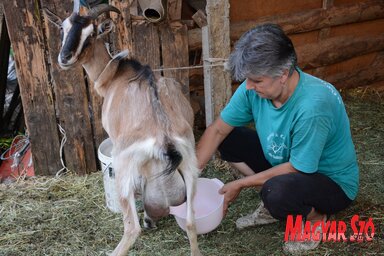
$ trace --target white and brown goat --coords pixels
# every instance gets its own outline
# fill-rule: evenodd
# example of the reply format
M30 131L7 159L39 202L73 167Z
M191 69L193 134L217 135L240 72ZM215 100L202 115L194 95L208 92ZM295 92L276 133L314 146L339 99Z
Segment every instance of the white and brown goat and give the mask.
M187 231L191 248L191 255L201 255L198 246L192 202L194 196L198 172L193 131L193 112L189 103L182 93L179 84L172 79L156 77L150 68L132 59L126 58L128 54L124 52L112 57L106 49L103 37L114 29L114 24L109 18L98 24L97 18L100 14L111 11L120 12L115 7L108 5L99 5L90 10L87 15L80 16L79 11L79 2L75 1L74 13L63 21L59 17L48 10L44 10L47 18L62 30L62 44L58 59L59 64L64 70L79 63L83 66L89 77L94 83L96 91L104 98L102 112L102 123L113 143L113 150L112 155L117 189L121 207L123 213L124 233L122 239L111 255L125 255L140 234L141 229L135 203L135 194L141 194L145 211L144 226L149 227L153 226L156 220L169 214L169 206L179 205L187 200Z

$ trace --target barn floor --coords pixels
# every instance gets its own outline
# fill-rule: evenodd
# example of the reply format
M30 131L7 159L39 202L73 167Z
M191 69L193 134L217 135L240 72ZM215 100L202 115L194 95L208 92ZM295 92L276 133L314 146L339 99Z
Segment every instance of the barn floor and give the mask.
M110 212L105 206L102 175L98 172L88 176L80 177L69 175L59 178L36 178L17 182L11 185L0 184L0 255L14 256L27 255L104 255L115 247L123 232L121 216ZM305 255L368 255L383 254L384 248L384 125L384 94L357 89L342 92L350 117L351 125L358 156L361 173L360 192L356 202L349 208L336 216L335 220L343 220L347 225L347 238L351 233L351 217L357 213L364 221L371 217L375 227L375 236L372 242L330 242L322 243L319 248ZM278 223L239 231L234 227L237 218L252 211L260 199L254 190L249 189L242 192L237 200L230 208L227 216L216 231L198 237L201 251L205 255L282 255L281 246L283 242L285 223ZM189 255L189 245L186 235L177 225L172 216L161 220L156 230L144 231L135 244L129 255ZM217 177L226 182L233 179L228 170L217 163L212 162L203 175L207 177Z

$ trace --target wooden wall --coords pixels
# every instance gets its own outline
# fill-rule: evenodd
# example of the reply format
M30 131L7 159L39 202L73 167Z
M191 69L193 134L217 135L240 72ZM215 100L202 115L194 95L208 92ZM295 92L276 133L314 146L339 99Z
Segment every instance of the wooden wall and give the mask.
M72 1L52 0L19 0L17 1L0 1L4 8L4 15L7 22L10 39L15 55L15 61L24 109L25 119L31 142L35 173L42 175L51 175L57 173L62 167L62 161L70 171L80 174L84 174L98 170L97 149L106 136L101 124L101 109L102 99L96 94L91 81L88 81L81 66L76 67L70 70L61 70L58 65L57 58L60 47L60 35L59 30L47 21L43 15L42 8L47 8L64 18L69 16L73 7ZM138 15L139 10L136 4L136 10L127 3L132 1L111 0L111 4L121 9L122 15L111 14L117 25L116 30L111 37L112 48L116 51L129 49L132 55L144 64L148 64L154 69L181 66L188 66L188 42L187 27L179 21L181 17L181 0L171 0L165 21L158 24L151 24ZM167 70L161 71L166 77L173 77L182 82L185 95L189 97L189 70ZM65 134L60 131L59 124L64 130ZM65 137L65 144L60 144Z
M291 38L296 48L298 54L299 66L308 72L318 76L332 83L339 89L363 86L384 86L384 65L383 61L384 47L384 0L309 0L305 1L297 0L288 1L278 0L265 1L261 0L248 1L244 0L232 0L230 4L231 34L232 45L245 32L256 25L265 22L273 22L281 25ZM189 33L190 50L200 49L200 29L191 29ZM191 90L199 90L199 84L191 84Z

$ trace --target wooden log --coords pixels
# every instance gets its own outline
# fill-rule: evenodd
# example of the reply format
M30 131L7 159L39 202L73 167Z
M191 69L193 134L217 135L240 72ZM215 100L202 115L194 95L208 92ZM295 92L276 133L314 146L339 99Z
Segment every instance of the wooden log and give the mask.
M171 69L173 68L188 67L189 63L188 46L187 39L187 26L182 24L179 22L174 22L170 24L166 23L159 27L160 32L162 55L163 66L164 70L163 73L165 77L175 78L182 86L182 90L184 95L189 99L189 69Z
M337 89L353 88L363 86L368 86L366 85L377 83L384 80L384 51L378 54L374 62L369 66L361 67L361 69L357 70L350 71L337 73L337 74L323 78L325 80L333 84Z
M328 9L321 8L304 12L294 13L269 17L264 17L251 21L244 21L231 23L230 29L231 33L231 40L234 41L238 40L242 34L258 24L270 22L279 24L288 34L292 34L311 31L333 26L367 21L377 19L384 18L384 0L368 0L363 2L358 3L332 7ZM199 28L188 31L189 45L190 50L200 49L202 44L201 39L201 29Z
M58 66L57 57L60 50L61 42L59 33L60 31L46 20L45 22L47 37L47 45L51 64L50 67L51 80L55 94L55 104L58 122L65 131L67 140L64 146L64 155L67 168L81 175L92 172L97 170L96 164L97 160L96 156L89 110L89 103L83 69L80 64L70 70L63 70ZM42 7L47 8L61 17L65 17L73 10L73 4L69 2L64 2L60 0L41 0Z
M45 56L45 50L41 15L37 1L21 0L19 1L3 1L6 20L8 25L8 29L12 45L15 55L15 62L21 94L26 124L29 133L35 171L36 175L42 175L55 174L61 167L59 149L60 149L58 132L54 107L54 100L51 83L49 77L49 70Z
M362 37L344 36L327 39L322 41L297 47L298 60L300 68L315 68L332 64L346 60L356 56L367 54L373 52L384 50L384 33L378 36Z
M205 110L206 116L206 126L210 125L219 115L221 111L228 102L231 96L231 79L229 73L224 71L223 66L214 66L217 64L223 64L224 60L229 57L230 51L229 24L229 1L212 0L207 2L206 10L207 16L207 21L208 25L202 28L203 34L203 49L204 71Z

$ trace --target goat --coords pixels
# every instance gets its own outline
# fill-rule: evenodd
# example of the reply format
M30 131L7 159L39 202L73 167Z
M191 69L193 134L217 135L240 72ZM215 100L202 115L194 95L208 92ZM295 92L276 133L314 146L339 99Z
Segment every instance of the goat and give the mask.
M191 248L191 255L197 256L201 254L198 247L194 215L192 202L194 197L198 172L193 131L193 111L188 101L181 92L181 87L175 80L155 76L150 67L142 64L131 58L127 58L128 52L123 52L112 57L106 48L104 40L105 36L113 30L114 24L109 18L100 23L97 18L100 14L111 11L120 13L118 9L110 5L103 4L90 9L87 15L79 15L79 2L75 0L73 13L63 21L61 18L47 9L44 10L46 18L62 30L62 44L58 58L59 67L67 69L79 63L83 66L88 76L93 81L96 92L103 97L102 116L102 124L112 141L113 145L112 158L115 171L116 186L123 215L124 229L123 237L111 255L126 255L129 250L141 232L138 214L135 205L135 194L141 194L145 211L144 222L144 227L153 227L158 219L169 214L169 206L178 205L187 200L187 233Z

